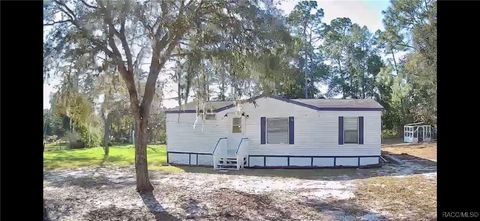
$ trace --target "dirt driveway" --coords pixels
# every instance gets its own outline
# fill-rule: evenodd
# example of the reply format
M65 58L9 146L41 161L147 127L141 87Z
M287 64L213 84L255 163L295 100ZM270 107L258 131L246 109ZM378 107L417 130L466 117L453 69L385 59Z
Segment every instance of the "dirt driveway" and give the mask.
M414 156L420 159L428 160L436 162L437 160L437 143L424 143L416 144L404 143L397 139L392 140L387 140L382 146L382 151L385 151L386 153L398 155L407 155Z
M156 189L152 194L140 195L135 190L134 169L113 167L87 168L68 170L44 170L44 198L49 220L229 220L403 220L427 220L436 219L436 162L427 163L408 159L409 155L404 155L406 160L403 165L386 164L382 168L362 169L320 169L300 170L292 169L286 170L248 169L228 173L214 171L210 168L184 167L187 172L171 174L151 171L151 180Z

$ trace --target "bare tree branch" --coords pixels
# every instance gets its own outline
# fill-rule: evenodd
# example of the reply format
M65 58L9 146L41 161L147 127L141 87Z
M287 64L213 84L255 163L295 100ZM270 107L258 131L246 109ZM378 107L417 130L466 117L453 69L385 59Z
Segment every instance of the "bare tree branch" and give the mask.
M72 20L71 19L67 19L67 20L54 21L50 23L45 23L44 26L52 26L56 24L60 24L70 22L71 24Z
M142 46L137 55L133 65L135 69L138 69L141 64L141 62L144 50L145 50L145 46Z
M72 21L76 21L76 16L75 14L65 3L58 0L54 0L54 2L63 7L59 8L62 12L63 12L68 16L69 16Z
M142 115L148 116L150 109L149 110L150 105L153 100L153 96L155 92L155 86L158 76L160 70L166 62L170 57L172 52L178 44L178 43L190 26L190 24L186 26L184 25L179 25L184 21L184 17L186 13L184 11L185 8L184 1L182 0L182 4L179 10L178 16L173 26L173 27L177 27L173 30L170 30L163 36L161 40L157 41L154 47L149 75L148 76L145 88L145 90L141 106ZM192 9L188 8L186 10L194 10L194 16L193 20L199 17L199 12L203 2L202 0L197 7ZM191 1L188 6L193 2L195 2ZM157 28L157 34L159 31Z
M90 8L97 9L99 8L97 7L87 3L85 0L80 0L84 5Z

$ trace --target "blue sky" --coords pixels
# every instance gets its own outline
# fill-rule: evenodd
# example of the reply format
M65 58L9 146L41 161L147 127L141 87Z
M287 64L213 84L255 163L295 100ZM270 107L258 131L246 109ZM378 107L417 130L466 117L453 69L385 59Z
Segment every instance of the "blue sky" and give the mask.
M389 0L317 0L318 6L324 10L324 22L328 23L332 20L339 17L348 17L355 23L362 25L366 25L372 33L378 29L383 29L382 20L383 16L381 12L386 9L390 4ZM276 0L281 5L277 6L288 14L295 6L301 0Z
M352 22L367 26L371 32L375 32L378 28L383 30L382 18L383 20L382 10L386 10L390 4L389 0L317 0L319 7L324 9L324 22L328 23L332 20L339 17L349 17L352 21ZM44 109L50 108L49 99L50 94L56 91L55 85L59 83L59 79L51 79L47 82L44 82L43 97L43 103ZM300 0L275 0L274 2L279 3L278 8L282 9L287 15ZM165 100L163 104L167 107L172 107L176 106L177 101L173 100ZM166 92L164 97L175 97L175 92ZM173 82L169 82L173 85L166 85L167 88L174 88ZM325 92L326 88L324 87L320 87L320 91Z

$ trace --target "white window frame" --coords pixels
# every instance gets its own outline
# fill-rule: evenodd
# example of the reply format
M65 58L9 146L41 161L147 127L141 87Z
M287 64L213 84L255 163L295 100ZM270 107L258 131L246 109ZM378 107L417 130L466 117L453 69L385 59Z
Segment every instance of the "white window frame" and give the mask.
M360 140L360 135L359 131L360 133L359 126L359 117L344 117L343 124L343 143L349 145L349 144L354 145L358 145ZM356 143L350 142L346 142L345 135L345 119L348 118L356 118L357 124L357 141Z
M266 118L265 123L265 143L268 144L289 144L290 125L289 124L289 117L269 117L271 118ZM287 125L287 139L286 143L269 143L268 140L269 140L268 137L269 132L268 131L268 119L286 119Z

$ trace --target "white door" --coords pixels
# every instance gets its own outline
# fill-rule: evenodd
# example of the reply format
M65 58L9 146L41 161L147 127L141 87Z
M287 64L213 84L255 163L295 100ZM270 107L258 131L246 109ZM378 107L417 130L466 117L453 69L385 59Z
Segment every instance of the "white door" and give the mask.
M228 128L229 132L228 143L227 154L230 156L234 156L236 153L239 144L245 132L245 120L243 117L239 116L233 116L229 117L229 121L230 121L228 125L231 126Z

